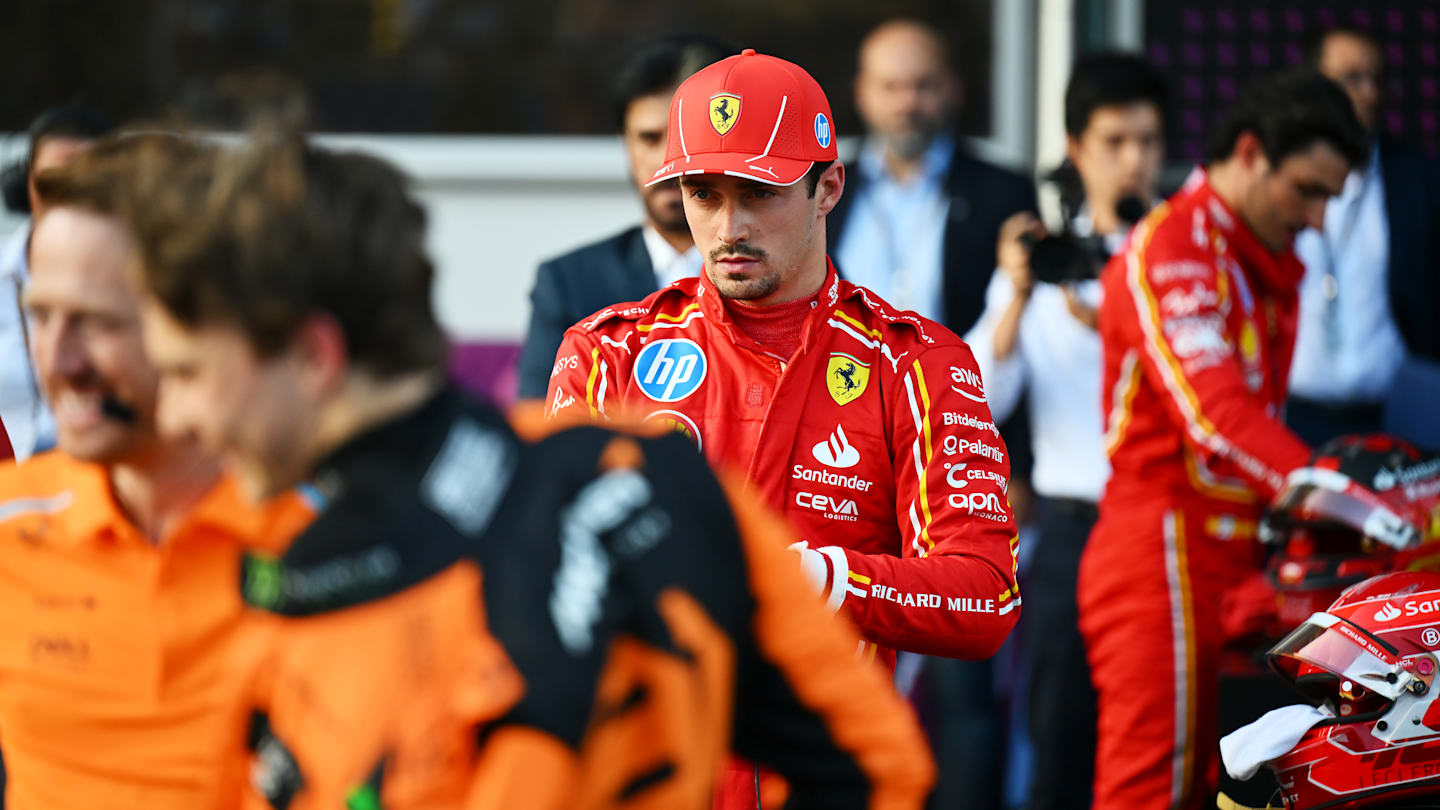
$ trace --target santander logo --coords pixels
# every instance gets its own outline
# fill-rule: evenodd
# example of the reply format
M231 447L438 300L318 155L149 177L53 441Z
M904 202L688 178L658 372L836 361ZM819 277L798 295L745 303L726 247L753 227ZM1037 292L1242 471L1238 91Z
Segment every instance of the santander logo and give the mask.
M1403 613L1400 609L1386 602L1384 606L1374 614L1374 619L1378 622L1389 622L1399 617Z
M859 463L860 455L857 449L850 445L843 431L843 426L838 425L828 439L814 445L812 451L814 458L821 463L829 467L842 469L852 467Z

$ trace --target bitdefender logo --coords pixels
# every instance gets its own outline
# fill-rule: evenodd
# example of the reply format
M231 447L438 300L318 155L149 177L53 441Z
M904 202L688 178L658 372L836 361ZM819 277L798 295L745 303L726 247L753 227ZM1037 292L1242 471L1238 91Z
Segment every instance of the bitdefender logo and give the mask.
M826 466L843 469L852 467L859 463L860 455L857 449L850 445L843 430L843 426L838 425L827 440L815 444L812 449L812 453L815 459Z

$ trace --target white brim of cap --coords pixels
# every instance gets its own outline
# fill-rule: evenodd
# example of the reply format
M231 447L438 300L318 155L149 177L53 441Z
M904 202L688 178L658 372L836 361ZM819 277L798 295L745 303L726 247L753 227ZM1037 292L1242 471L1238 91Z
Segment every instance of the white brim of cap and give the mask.
M678 169L662 174L658 174L645 184L646 188L663 181L680 176L705 174L726 175L755 181L769 185L784 187L791 186L803 179L814 165L814 161L804 162L804 168L791 180L783 181L777 177L768 176L762 172L737 171L729 168L707 167L700 168Z

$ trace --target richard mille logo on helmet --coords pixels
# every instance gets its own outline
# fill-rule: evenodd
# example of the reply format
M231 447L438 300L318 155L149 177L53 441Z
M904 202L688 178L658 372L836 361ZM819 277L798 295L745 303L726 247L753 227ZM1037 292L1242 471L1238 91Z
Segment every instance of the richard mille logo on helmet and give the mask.
M718 94L711 97L709 107L710 121L717 134L724 136L733 128L739 117L741 101L738 96L731 94Z
M860 455L857 449L850 445L843 430L843 426L838 425L827 440L815 444L812 449L812 454L816 460L827 466L842 469L852 467L859 463Z

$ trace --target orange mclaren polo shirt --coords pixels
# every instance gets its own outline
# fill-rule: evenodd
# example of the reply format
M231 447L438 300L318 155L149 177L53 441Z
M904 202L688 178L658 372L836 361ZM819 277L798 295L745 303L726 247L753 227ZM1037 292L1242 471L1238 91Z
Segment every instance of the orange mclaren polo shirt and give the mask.
M247 694L265 643L266 620L245 613L239 589L241 544L275 549L312 518L300 496L285 496L263 511L247 505L234 482L222 479L159 544L149 542L124 516L112 498L105 468L52 452L0 471L0 742L8 778L5 806L12 810L83 808L204 809L234 807L240 798L248 719Z

